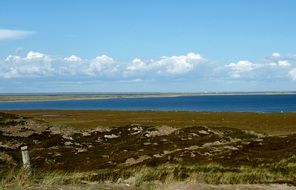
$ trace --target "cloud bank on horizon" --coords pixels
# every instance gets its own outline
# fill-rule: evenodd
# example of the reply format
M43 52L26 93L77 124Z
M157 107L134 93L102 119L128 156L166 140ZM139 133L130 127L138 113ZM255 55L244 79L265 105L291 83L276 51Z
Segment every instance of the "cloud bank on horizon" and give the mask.
M70 77L103 78L101 79L115 78L119 79L124 78L129 78L145 76L149 73L151 77L160 76L167 76L167 77L176 75L181 76L193 71L200 64L206 62L206 61L201 55L191 52L185 55L175 56L163 56L156 60L152 60L144 61L138 58L133 59L129 64L123 64L113 58L103 54L91 59L83 59L76 55L72 55L68 57L63 57L53 56L34 51L29 51L26 56L14 55L8 55L5 60L0 61L0 77L8 79L19 78L53 77L57 76L62 77Z
M202 77L196 74L202 72L213 78L219 78L225 80L266 80L270 79L277 80L277 79L284 80L296 81L296 55L282 55L276 52L265 58L262 62L254 63L248 60L241 60L224 65L218 64L213 64L210 59L204 57L197 53L190 52L184 55L164 56L157 59L143 60L139 58L134 58L128 64L104 54L90 59L86 59L82 58L77 55L72 55L68 57L62 57L50 55L34 51L30 51L24 56L14 54L8 55L5 59L0 61L0 78L8 80L27 78L47 78L48 80L58 77L62 80L79 78L81 80L88 79L113 80L136 80L140 81L149 80L160 80L164 78L178 78L184 80L188 78ZM205 72L205 65L207 69Z

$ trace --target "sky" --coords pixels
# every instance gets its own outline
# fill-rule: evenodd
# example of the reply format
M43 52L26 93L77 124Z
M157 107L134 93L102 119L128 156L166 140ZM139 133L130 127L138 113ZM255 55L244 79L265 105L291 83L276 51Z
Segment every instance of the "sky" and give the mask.
M260 91L296 91L296 0L153 0L45 0L41 1L33 0L0 0L0 93L51 92L185 92Z

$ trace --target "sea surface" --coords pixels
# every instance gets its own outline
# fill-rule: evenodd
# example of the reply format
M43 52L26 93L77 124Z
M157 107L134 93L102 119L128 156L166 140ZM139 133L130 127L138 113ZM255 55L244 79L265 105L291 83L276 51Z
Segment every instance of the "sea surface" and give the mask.
M151 110L174 111L199 111L222 112L226 112L230 111L235 112L296 112L296 95L290 95L218 95L190 96L168 97L140 98L127 98L105 99L77 100L40 101L9 102L0 102L0 110Z

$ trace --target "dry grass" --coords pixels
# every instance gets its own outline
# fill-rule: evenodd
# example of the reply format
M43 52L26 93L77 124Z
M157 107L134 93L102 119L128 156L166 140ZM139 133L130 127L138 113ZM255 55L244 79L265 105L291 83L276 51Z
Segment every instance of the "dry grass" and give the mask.
M143 166L139 167L127 168L124 170L120 170L112 171L112 169L86 172L75 172L67 173L54 171L48 172L38 172L29 177L26 174L23 170L12 170L5 177L0 180L0 189L12 189L16 190L25 189L54 189L64 187L67 189L88 189L91 187L97 189L143 189L147 190L158 189L168 189L174 184L185 182L185 184L203 184L206 188L205 184L212 184L212 187L219 187L220 185L249 184L288 184L295 187L296 176L295 157L291 157L280 162L269 165L265 165L255 168L248 167L230 168L215 163L204 165L192 165L188 166L174 165L163 165L156 167L149 167ZM279 170L285 165L290 165L283 170Z
M58 171L38 172L34 173L30 176L27 174L25 170L21 169L11 169L4 177L0 178L0 188L1 190L8 189L16 190L31 189L54 189L61 186L65 185L69 187L82 187L83 185L81 178L82 173L77 172L71 173L67 173Z

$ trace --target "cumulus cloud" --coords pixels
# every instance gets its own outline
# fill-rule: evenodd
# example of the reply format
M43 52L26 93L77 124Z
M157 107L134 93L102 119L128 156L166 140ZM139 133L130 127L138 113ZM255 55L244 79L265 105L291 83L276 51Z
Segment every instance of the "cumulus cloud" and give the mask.
M85 70L86 69L81 67L85 67L83 63L83 59L75 55L71 55L71 56L63 58L64 59L60 60L60 66L56 68L57 72L61 75L75 75L79 74Z
M138 58L135 59L127 66L126 70L131 73L146 71L149 71L160 74L167 74L176 75L183 74L187 73L191 71L196 67L198 63L205 61L205 60L201 55L193 53L189 53L185 55L175 56L169 56L171 57L164 56L157 60L151 60L147 62L145 62Z
M116 72L117 68L117 67L113 59L113 58L110 57L106 55L100 55L102 56L97 56L95 59L91 60L89 67L87 71L87 73L91 75L95 75L96 73L103 72L107 72L111 73Z
M38 52L31 51L25 56L27 57L21 57L17 55L9 55L1 65L0 70L0 77L9 78L32 76L36 77L37 76L42 76L47 75L53 72L55 70L54 69L51 64L51 60L50 60L49 56L42 54Z
M102 55L90 60L80 58L79 56L73 55L64 58L51 56L39 52L33 51L29 51L26 56L22 57L18 55L9 55L4 61L0 62L0 77L7 78L31 77L52 76L59 76L66 77L69 75L96 76L105 74L106 75L116 72L118 67L114 60L110 57L106 55Z
M23 30L18 30L4 29L0 29L0 40L18 39L22 39L29 36L34 34L35 32Z
M252 62L246 60L242 60L235 63L231 63L225 66L231 70L230 73L232 77L237 78L241 77L242 72L243 73L246 73L254 70L261 67L261 65L252 63Z
M228 69L228 72L232 78L242 78L242 76L256 80L264 80L269 79L267 80L287 79L287 75L291 77L291 74L289 74L289 72L292 68L296 66L296 57L293 55L283 55L277 52L274 52L264 60L258 63L255 63L245 60L238 61L237 63L232 63L225 65L225 68Z
M130 63L124 64L116 62L113 58L106 55L101 55L91 59L83 59L76 55L71 55L68 57L55 57L35 51L31 51L22 57L18 55L9 55L4 61L0 62L1 66L0 71L0 77L8 78L21 77L51 76L49 75L58 76L78 76L82 77L85 76L89 77L108 76L131 76L139 74L148 74L142 72L149 72L150 75L182 75L194 70L197 65L205 60L201 55L194 53L189 53L185 55L173 56L165 56L161 57L157 60L143 61L138 58L133 59Z
M288 62L290 61L284 60L277 60L279 61L269 63L270 66L275 67L289 67L292 65Z
M162 79L187 80L195 80L199 79L208 80L244 80L248 79L257 80L292 80L296 81L296 57L290 56L285 56L278 53L274 53L261 62L253 62L246 60L242 60L224 65L218 64L214 64L207 60L197 53L188 53L184 55L170 56L164 56L154 60L143 60L139 58L132 59L130 63L125 63L118 61L107 55L100 55L91 59L82 58L77 55L72 55L64 57L54 56L35 51L31 51L22 56L20 53L13 54L0 61L0 78L5 78L9 79L16 78L22 78L49 77L63 79L83 79L87 80L92 79L108 79L120 81L129 81L158 80Z
M31 61L37 61L46 62L50 62L52 58L49 56L41 53L39 52L31 51L27 54L26 59L26 60Z
M276 67L290 67L291 65L290 61L292 60L293 62L293 58L289 56L283 56L279 53L275 52L274 54L273 52L271 56L267 58L267 62L269 63L269 66Z
M138 58L134 58L136 59L133 59L131 63L127 66L126 70L129 71L133 72L136 71L144 71L149 69L147 64L142 61L142 60Z
M64 59L65 61L72 62L82 62L82 59L79 57L75 55L70 55L72 56L66 57Z

